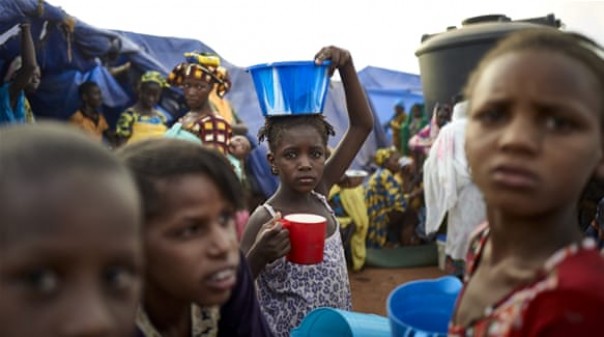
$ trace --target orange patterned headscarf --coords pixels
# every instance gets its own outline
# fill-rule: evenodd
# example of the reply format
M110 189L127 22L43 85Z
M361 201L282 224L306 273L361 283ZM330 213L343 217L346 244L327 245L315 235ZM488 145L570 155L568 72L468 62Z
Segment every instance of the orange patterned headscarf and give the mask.
M172 85L181 86L185 78L192 77L196 79L205 81L216 86L216 91L219 96L222 97L229 91L231 84L226 68L220 66L220 59L217 55L203 54L194 52L184 53L186 61L177 65L168 76L168 83Z

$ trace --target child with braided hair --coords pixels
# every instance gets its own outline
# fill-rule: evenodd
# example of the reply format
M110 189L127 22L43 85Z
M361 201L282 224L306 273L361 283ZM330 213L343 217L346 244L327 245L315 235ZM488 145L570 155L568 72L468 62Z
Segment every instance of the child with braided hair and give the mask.
M267 139L270 151L267 157L273 173L279 176L280 184L277 190L267 201L253 212L246 227L241 246L257 279L260 303L266 318L275 336L289 336L291 330L299 324L306 314L318 307L328 306L347 310L351 310L350 291L343 248L336 219L325 198L332 185L339 181L373 128L372 114L356 73L351 56L348 51L330 46L322 49L315 57L317 64L331 59L331 73L338 68L344 86L349 117L349 128L339 144L327 161L327 138L335 134L331 126L321 114L274 117L267 117L265 126L259 131L259 141ZM313 265L298 265L284 259L290 248L289 233L279 222L281 216L294 213L314 213L327 219L326 237L323 262Z

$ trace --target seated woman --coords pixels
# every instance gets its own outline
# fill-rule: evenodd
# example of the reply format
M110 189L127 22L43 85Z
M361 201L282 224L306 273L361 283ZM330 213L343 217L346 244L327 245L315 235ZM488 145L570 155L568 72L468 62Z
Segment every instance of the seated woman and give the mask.
M379 167L371 176L368 181L365 196L365 202L368 208L369 224L367 239L367 246L373 248L383 248L387 243L391 245L397 245L402 242L413 244L417 241L413 233L414 228L410 231L404 229L402 225L405 221L405 213L408 208L409 200L415 197L420 191L415 191L409 194L405 194L403 188L403 182L401 178L398 174L400 170L400 166L399 162L400 156L394 147L378 149L375 156L375 162ZM403 238L407 233L411 237Z
M156 71L147 71L141 78L137 89L138 95L138 101L131 107L122 113L117 124L116 134L120 144L128 143L144 139L163 136L167 130L165 116L155 108L159 101L164 87L168 86L166 81L160 73Z

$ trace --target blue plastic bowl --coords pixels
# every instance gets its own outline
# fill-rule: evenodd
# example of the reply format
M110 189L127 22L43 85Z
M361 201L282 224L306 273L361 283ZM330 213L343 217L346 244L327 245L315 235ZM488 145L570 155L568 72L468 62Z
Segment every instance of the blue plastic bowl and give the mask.
M325 308L318 308L308 313L299 326L291 332L291 337L389 337L391 334L388 319L379 315L348 311L338 309L323 307Z
M387 311L393 337L411 336L416 337L446 337L449 323L453 313L455 302L462 286L461 281L457 278L450 275L432 280L421 280L409 282L395 288L390 294L387 300Z
M259 103L264 116L277 116L322 113L329 84L328 70L330 62L324 62L320 65L316 65L313 61L296 61L292 62L280 62L256 65L248 68L253 80Z

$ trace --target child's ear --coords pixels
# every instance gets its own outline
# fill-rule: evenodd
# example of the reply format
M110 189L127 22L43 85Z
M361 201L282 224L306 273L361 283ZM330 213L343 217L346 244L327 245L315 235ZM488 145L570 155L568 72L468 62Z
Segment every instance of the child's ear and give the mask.
M278 175L278 170L274 162L275 160L274 156L270 151L267 155L267 159L270 165L270 169L271 173L272 174L276 176Z

